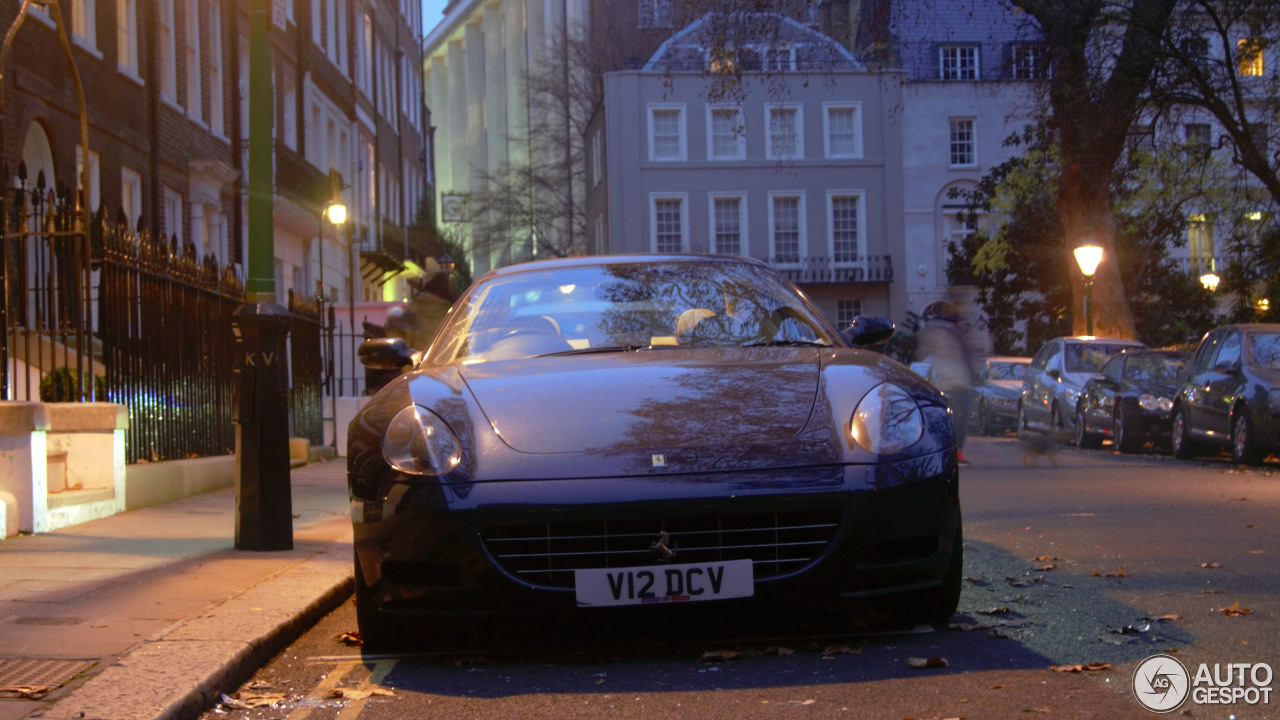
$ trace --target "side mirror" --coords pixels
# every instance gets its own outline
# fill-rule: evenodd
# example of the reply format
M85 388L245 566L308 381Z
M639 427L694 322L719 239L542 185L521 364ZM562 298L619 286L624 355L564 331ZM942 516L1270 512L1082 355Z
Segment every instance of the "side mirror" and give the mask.
M362 342L358 349L358 356L360 361L366 368L378 370L392 370L399 371L406 366L414 364L415 354L403 338L370 338Z
M890 318L879 316L860 316L856 316L848 328L842 330L840 334L852 347L864 347L887 341L895 333L895 326Z
M1056 381L1061 381L1061 373L1056 369L1052 369L1047 372L1048 376Z

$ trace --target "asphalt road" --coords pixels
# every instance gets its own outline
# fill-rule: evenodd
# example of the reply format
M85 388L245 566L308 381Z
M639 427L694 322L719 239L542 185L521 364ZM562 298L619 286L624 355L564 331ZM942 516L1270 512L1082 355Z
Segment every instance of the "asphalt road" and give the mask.
M422 654L366 658L339 637L356 629L352 605L346 604L264 668L238 694L239 702L264 706L247 710L225 705L205 718L416 718L723 718L828 717L871 718L1154 718L1131 695L1135 672L1150 655L1169 653L1195 674L1201 664L1265 663L1280 669L1280 463L1257 469L1238 469L1225 460L1179 462L1159 453L1136 456L1063 448L1054 457L1025 456L1022 445L1011 438L973 438L965 450L974 465L962 472L967 577L959 613L948 628L891 629L878 617L716 607L699 613L596 615L459 626L460 642ZM1280 696L1265 704L1202 704L1190 699L1172 714L1179 717L1280 718ZM933 667L913 668L912 661L928 660Z

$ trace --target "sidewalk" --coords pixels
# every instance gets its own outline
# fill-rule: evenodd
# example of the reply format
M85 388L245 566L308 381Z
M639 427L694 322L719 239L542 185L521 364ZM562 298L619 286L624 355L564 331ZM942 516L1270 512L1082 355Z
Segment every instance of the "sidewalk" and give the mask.
M0 541L0 720L15 720L37 714L43 720L177 720L194 717L350 594L352 559L344 458L293 469L291 473L294 550L274 552L234 550L235 490L229 488L74 526L55 532ZM50 688L41 699L12 697L16 686Z

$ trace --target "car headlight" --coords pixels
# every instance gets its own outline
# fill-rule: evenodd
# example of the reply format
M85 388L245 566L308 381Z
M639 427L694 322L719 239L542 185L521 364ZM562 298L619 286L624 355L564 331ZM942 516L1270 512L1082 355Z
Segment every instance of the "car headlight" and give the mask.
M1172 399L1166 397L1149 394L1142 394L1138 400L1139 406L1143 409L1149 412L1168 412L1172 410Z
M383 435L382 450L385 460L395 469L407 474L426 476L440 476L452 471L461 461L461 446L456 436L445 421L430 410L417 405L411 405L398 412L388 425Z
M1080 391L1068 389L1066 393L1067 402L1070 407L1074 407L1078 402Z
M924 418L916 402L906 390L892 383L883 383L872 389L859 403L854 412L851 422L852 437L858 446L872 453L883 454L898 452L916 443L922 438L924 430Z

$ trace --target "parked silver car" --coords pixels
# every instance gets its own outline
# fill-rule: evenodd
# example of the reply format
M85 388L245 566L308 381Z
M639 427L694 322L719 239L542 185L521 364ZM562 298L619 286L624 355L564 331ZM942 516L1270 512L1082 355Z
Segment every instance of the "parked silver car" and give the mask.
M1025 371L1030 362L1030 358L1022 357L994 356L982 359L983 366L979 373L980 384L974 386L972 393L970 425L971 429L984 435L992 435L1015 427L1018 401Z
M1017 427L1019 434L1032 430L1050 433L1061 440L1070 440L1074 435L1075 411L1084 383L1096 374L1114 353L1127 348L1146 348L1144 344L1134 340L1078 336L1054 338L1045 343L1035 355L1024 374L1018 405L1018 418Z

